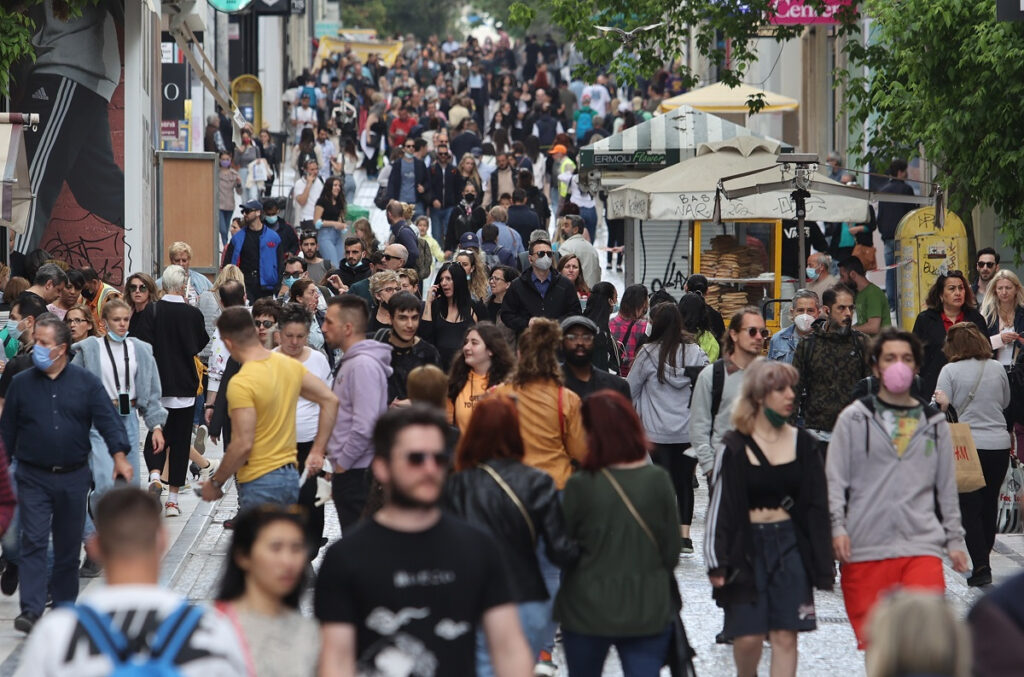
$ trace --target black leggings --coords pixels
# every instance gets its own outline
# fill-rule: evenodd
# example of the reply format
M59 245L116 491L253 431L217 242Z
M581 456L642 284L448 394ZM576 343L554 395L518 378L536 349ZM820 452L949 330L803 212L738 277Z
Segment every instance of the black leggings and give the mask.
M170 453L168 468L168 485L172 487L182 487L185 483L191 445L192 424L194 413L194 405L183 408L168 408L168 417L163 430L165 442L165 450L158 454L151 453L152 445L151 436L147 436L146 443L144 450L148 467L150 471L162 472L166 455Z
M606 223L608 231L608 236L607 247L610 249L614 247L620 247L624 246L624 232L625 226L624 219L607 219ZM618 252L616 265L621 266L623 261L623 252ZM607 258L607 265L611 265L612 261L613 253L609 250L606 254Z
M973 569L976 573L980 568L989 566L989 557L995 541L999 495L1009 464L1009 450L979 450L978 451L986 486L973 492L959 494L959 499L962 523L965 530L965 538L968 551L972 560Z
M316 499L317 479L315 475L310 475L300 489L298 501L298 505L302 506L307 512L307 517L305 533L310 553L310 560L314 559L319 550L323 533L325 514L323 504L317 508L314 504ZM313 443L313 441L297 443L299 470L300 474L302 473Z
M675 489L681 525L691 525L694 511L694 492L692 482L698 459L683 454L690 447L690 443L668 444L655 443L651 456L654 463L666 469L670 476Z

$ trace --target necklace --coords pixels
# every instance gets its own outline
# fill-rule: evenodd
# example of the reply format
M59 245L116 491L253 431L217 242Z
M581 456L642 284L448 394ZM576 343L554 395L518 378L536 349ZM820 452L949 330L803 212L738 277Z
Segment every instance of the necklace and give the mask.
M780 431L774 438L770 438L766 435L756 430L753 432L753 436L759 438L765 442L769 444L774 444L781 440L783 433Z

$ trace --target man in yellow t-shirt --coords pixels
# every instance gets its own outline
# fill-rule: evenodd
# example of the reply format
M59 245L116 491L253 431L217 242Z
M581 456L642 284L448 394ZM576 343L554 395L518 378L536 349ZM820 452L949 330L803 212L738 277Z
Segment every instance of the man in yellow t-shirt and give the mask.
M323 466L326 443L334 425L338 407L337 397L320 379L308 372L302 363L266 349L259 341L251 314L243 307L226 308L216 322L219 334L232 357L242 365L239 371L230 381L227 390L228 405L232 426L232 438L219 469L202 488L202 498L210 502L223 496L222 486L230 476L237 473L239 510L244 511L262 504L292 505L298 500L300 470L297 462L295 410L299 396L319 405L318 429L305 465L310 475L320 472Z

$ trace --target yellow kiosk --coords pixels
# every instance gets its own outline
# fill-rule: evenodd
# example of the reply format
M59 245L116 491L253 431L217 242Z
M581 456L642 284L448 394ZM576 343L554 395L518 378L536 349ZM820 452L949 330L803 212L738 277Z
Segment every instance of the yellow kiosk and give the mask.
M896 262L898 266L899 322L902 327L912 327L918 314L925 308L925 297L934 283L941 267L947 270L967 270L968 260L968 244L965 227L961 219L953 212L946 210L942 227L937 227L935 206L917 208L906 214L898 224L895 235L896 251Z
M258 133L262 126L262 85L258 78L252 75L240 75L231 82L231 96L243 117L253 126L254 132Z

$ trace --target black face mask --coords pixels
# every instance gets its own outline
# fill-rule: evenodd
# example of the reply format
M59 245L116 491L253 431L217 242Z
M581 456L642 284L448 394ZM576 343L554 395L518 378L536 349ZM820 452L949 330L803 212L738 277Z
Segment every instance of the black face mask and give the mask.
M83 287L81 293L84 298L88 300L92 300L96 294L92 291L86 287Z
M475 203L475 199L476 199L475 195L464 195L463 197L463 201L467 204L471 204Z

